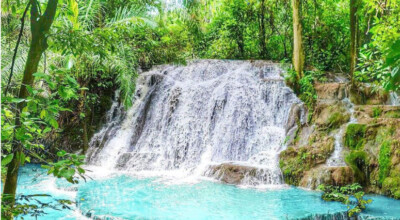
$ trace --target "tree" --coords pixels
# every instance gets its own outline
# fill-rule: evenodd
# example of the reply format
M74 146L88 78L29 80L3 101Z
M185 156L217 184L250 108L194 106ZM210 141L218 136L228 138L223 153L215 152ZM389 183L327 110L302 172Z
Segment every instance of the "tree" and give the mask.
M359 26L358 17L357 13L359 4L358 0L350 0L350 33L351 37L350 42L350 77L353 85L354 81L354 74L356 65L357 57L357 51L359 38L358 34L359 30Z
M304 65L304 54L302 42L302 27L300 19L300 0L292 0L293 16L293 64L294 68L298 75L298 78L302 78L303 71Z
M49 0L45 11L43 15L40 14L39 2L36 0L30 0L30 6L31 38L30 46L24 70L23 78L18 97L20 99L24 99L28 97L28 93L27 86L32 86L34 81L34 76L33 74L37 72L38 66L42 55L48 46L47 43L47 35L54 20L57 8L58 0ZM22 151L22 145L15 139L12 144L12 148L14 155L13 159L8 165L7 173L4 188L3 194L9 196L2 201L11 206L15 203L15 195L17 186L19 166L21 161L17 155L21 155ZM25 102L19 102L17 106L15 114L15 125L16 129L21 126L20 115L26 104ZM11 219L11 216L7 217Z

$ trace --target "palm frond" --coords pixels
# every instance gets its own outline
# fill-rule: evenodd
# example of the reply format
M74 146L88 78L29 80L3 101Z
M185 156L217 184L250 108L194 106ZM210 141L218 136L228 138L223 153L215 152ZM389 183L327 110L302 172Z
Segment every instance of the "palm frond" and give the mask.
M106 26L110 27L111 26L115 26L119 24L146 24L154 28L157 24L147 16L143 7L133 6L131 7L121 7L116 11L115 16L108 21L106 25Z

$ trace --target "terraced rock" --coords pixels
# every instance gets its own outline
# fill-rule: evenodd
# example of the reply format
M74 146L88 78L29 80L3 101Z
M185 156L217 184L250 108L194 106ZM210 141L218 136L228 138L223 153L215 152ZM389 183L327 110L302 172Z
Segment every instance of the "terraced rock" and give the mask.
M350 90L349 84L336 82L329 83L317 83L315 87L318 97L314 110L311 123L304 124L296 132L296 136L291 140L288 149L280 153L280 164L286 183L314 189L320 184L345 185L355 182L361 183L368 192L382 194L400 199L400 106L390 105L389 94L383 91L376 91L366 85ZM339 155L345 163L334 166L326 162L335 154L338 143L342 148ZM323 141L330 139L330 142Z

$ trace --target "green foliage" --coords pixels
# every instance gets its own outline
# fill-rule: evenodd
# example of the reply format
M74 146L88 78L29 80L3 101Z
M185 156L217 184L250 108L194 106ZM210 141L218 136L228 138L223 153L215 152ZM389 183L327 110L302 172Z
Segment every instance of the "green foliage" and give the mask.
M355 79L360 82L370 83L374 83L374 85L378 85L387 78L388 74L390 74L390 69L384 65L384 60L380 59L382 56L381 52L375 50L367 45L364 45L364 47L360 49L359 57L358 62L358 71L355 72Z
M353 150L355 150L362 149L365 143L365 134L367 126L363 124L349 124L346 129L345 138L345 146Z
M366 194L362 191L362 187L357 183L340 187L338 186L325 185L323 184L318 186L319 190L323 191L322 198L326 201L337 201L347 205L348 209L348 217L352 217L360 213L365 209L367 204L371 204L372 200L366 200L362 197ZM353 198L357 201L353 202L350 198Z
M18 194L15 199L16 201L14 206L10 207L8 204L2 203L1 207L2 209L2 218L6 219L4 213L11 212L15 219L18 219L18 216L23 215L31 216L37 218L41 216L45 216L47 213L43 210L48 209L60 210L65 209L70 209L74 208L71 205L76 202L68 200L60 199L56 199L51 196L47 194L36 194L26 195ZM41 197L45 197L53 199L49 202L44 203L42 202L38 202L38 198L43 198ZM2 194L2 199L9 199L12 195ZM20 219L24 219L22 216Z
M286 74L285 79L287 84L292 87L301 100L305 103L309 111L308 117L308 121L310 121L312 117L312 113L314 108L315 103L317 99L317 94L313 84L314 82L315 77L314 72L306 72L305 76L299 80L298 79L298 74L293 70L295 69L289 69Z
M391 68L391 70L390 74L386 74L386 77L384 82L384 86L387 90L391 90L398 91L400 88L400 40L396 40L389 48L388 51L386 58L385 67L390 68Z
M399 1L390 1L385 4L385 7L381 7L379 1L365 1L365 10L370 14L368 19L374 22L368 22L369 26L368 28L369 40L360 52L360 58L358 67L359 71L356 75L356 79L360 81L372 83L377 86L381 86L388 90L397 91L400 87L400 39L399 41L400 33L400 18L392 15L400 13Z
M43 88L34 88L27 86L29 96L25 99L18 99L10 96L2 97L2 116L1 120L2 130L2 143L3 155L6 155L4 165L11 161L13 153L11 147L12 143L16 141L23 146L24 152L16 155L21 161L22 165L26 161L30 162L30 158L34 157L38 159L43 159L36 153L41 150L44 150L44 146L40 144L41 140L48 133L53 130L57 130L59 127L57 120L59 113L63 111L71 111L62 106L72 99L77 99L77 93L79 86L74 79L65 74L65 70L59 69L54 71L54 75L49 75L41 73L34 74L38 80L48 87L47 92ZM20 126L16 126L15 121L15 115L14 108L15 104L22 104L26 105L20 114ZM30 156L25 156L26 153Z
M85 175L84 177L85 171L81 166L84 164L84 160L85 156L84 155L80 155L72 154L68 153L63 150L62 150L57 153L57 155L60 159L55 162L48 162L47 165L42 165L42 168L44 168L48 170L47 174L49 175L51 174L58 178L63 178L67 180L68 182L73 183L78 183L78 180L75 174L78 174L82 179L86 180Z
M378 158L379 166L379 183L382 184L385 179L388 175L390 170L389 169L390 164L391 142L387 140L383 142L380 148L379 155L379 160Z

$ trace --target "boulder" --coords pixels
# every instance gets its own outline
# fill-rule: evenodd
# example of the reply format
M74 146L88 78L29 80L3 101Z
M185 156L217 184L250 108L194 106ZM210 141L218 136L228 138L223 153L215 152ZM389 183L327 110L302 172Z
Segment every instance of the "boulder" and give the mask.
M206 176L215 178L225 183L238 185L241 184L249 185L272 184L279 184L282 180L280 172L274 172L274 170L267 167L257 167L248 165L231 163L222 163L222 164L210 166L208 170L205 174Z
M255 176L256 172L256 168L254 167L247 166L234 164L232 163L224 163L222 164L210 166L209 171L206 175L210 177L214 177L221 181L225 183L232 184L240 184L246 175L250 175Z
M340 100L345 99L348 93L348 84L344 83L316 83L315 85L315 89L317 93L319 101L320 100Z
M353 183L355 179L354 178L354 174L352 169L348 166L342 167L328 167L324 165L317 167L306 172L304 176L301 180L299 186L308 188L312 189L316 189L320 184L324 184L338 186L342 186Z
M346 108L342 102L338 101L337 102L329 103L318 103L318 104L315 109L314 116L313 116L315 124L319 129L326 130L330 130L338 128L343 124L347 123L350 119L350 113Z

